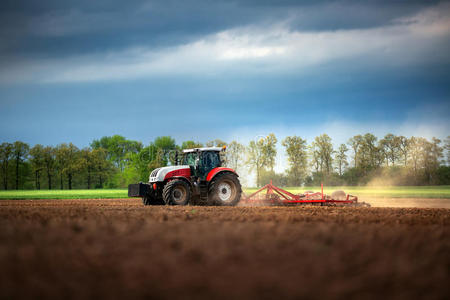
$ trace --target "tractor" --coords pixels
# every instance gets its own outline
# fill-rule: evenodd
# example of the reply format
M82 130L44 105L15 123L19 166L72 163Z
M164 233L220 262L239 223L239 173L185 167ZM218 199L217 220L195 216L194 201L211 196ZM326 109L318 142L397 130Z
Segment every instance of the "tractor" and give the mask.
M208 147L202 148L186 149L182 151L181 162L178 158L178 153L176 154L175 165L158 168L152 171L150 174L148 183L144 183L130 184L128 188L128 197L141 197L144 205L206 205L235 206L239 201L242 193L241 186L237 173L232 168L222 167L223 162L221 153L225 151L227 147Z

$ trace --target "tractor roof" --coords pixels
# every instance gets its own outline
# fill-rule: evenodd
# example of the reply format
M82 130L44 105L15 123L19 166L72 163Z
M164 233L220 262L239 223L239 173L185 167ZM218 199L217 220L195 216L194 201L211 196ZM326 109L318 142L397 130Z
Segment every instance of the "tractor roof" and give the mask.
M199 148L185 149L184 148L183 153L196 152L210 151L214 151L219 152L224 150L226 148L224 147L206 147L202 148Z

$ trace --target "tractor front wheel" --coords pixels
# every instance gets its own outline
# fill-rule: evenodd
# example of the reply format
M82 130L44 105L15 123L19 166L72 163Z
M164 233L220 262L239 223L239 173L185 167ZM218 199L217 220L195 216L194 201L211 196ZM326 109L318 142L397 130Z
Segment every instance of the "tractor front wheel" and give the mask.
M224 173L216 176L210 184L208 195L208 198L213 204L223 206L233 206L237 204L240 200L242 191L240 182L235 174L228 173Z
M188 205L191 195L190 187L185 181L178 179L168 182L164 187L163 192L163 199L166 204L173 205Z
M142 200L143 204L146 205L151 205L152 203L151 199L152 200L150 197L143 197Z
M143 204L147 206L148 205L164 205L165 203L160 199L155 198L148 196L146 196L142 198L142 200Z

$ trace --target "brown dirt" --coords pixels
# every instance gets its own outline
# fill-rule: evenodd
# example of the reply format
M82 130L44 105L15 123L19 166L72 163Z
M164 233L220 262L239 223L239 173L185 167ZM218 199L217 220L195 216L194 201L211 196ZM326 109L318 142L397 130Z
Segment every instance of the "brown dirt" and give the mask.
M407 299L411 298L444 299L449 297L450 261L450 209L390 208L290 207L143 207L139 200L18 200L0 202L0 299L127 299L131 298L182 299L216 299L251 298L255 299L302 298L318 299L329 298L346 298L367 299L392 298Z
M368 203L373 207L389 207L418 208L445 208L450 209L450 199L428 198L365 198L361 200Z

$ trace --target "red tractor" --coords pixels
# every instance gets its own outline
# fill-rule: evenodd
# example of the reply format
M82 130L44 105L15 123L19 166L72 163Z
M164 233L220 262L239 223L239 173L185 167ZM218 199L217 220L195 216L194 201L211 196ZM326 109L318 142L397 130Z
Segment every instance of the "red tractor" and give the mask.
M147 183L130 184L128 188L128 197L141 197L144 205L185 205L189 204L200 205L210 205L233 206L239 202L242 192L237 173L233 169L222 167L221 151L225 151L225 147L209 147L203 148L187 149L183 151L180 165L178 165L178 158L175 166L169 166L155 169L150 173L149 182Z

